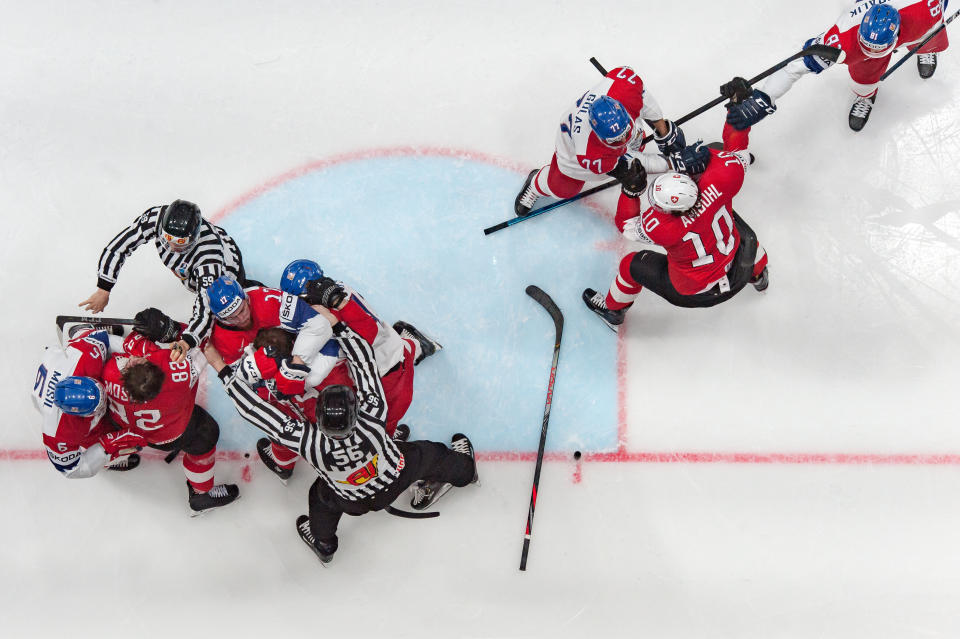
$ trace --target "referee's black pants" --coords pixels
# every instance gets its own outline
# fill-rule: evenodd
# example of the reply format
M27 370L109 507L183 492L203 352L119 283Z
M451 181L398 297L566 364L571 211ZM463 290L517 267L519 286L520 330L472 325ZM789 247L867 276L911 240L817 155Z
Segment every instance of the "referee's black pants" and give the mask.
M327 547L327 552L334 552L338 544L336 532L341 517L344 513L356 516L383 509L397 499L401 493L418 480L445 482L457 487L466 486L472 481L475 473L475 463L470 457L452 450L442 443L428 441L396 442L404 458L404 466L397 480L379 494L360 501L350 501L339 496L319 477L313 484L308 494L309 513L311 530L316 540Z

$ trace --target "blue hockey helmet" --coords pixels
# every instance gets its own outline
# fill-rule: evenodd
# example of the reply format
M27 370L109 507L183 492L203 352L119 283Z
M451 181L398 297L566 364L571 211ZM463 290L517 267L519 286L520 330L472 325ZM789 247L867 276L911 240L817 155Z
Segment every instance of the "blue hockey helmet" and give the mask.
M247 297L241 285L234 279L228 275L220 275L206 290L210 309L220 320L225 319L233 315L240 309Z
M858 30L858 38L861 49L868 58L880 58L886 56L897 43L901 20L899 12L888 4L879 4L871 7L865 12Z
M321 278L325 275L319 264L311 260L303 259L299 259L293 261L285 267L281 278L280 287L283 292L293 295L300 295L305 292L307 282Z
M589 121L592 129L602 140L608 144L616 146L626 143L633 129L634 123L628 112L620 102L605 95L596 99L589 107Z
M65 413L80 416L91 416L102 412L105 406L106 397L101 383L91 377L72 376L64 379L57 384L54 391L54 404Z

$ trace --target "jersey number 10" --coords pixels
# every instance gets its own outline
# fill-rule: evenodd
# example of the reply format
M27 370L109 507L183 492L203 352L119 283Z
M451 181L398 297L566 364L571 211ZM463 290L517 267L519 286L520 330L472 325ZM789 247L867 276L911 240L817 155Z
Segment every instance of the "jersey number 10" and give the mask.
M717 251L726 257L733 249L735 242L733 231L734 226L732 218L726 208L721 208L715 215L711 224L715 236ZM685 234L682 239L692 243L697 254L698 258L692 262L693 268L713 263L715 256L707 253L699 233L691 231ZM721 219L726 222L727 232L726 238L720 224Z

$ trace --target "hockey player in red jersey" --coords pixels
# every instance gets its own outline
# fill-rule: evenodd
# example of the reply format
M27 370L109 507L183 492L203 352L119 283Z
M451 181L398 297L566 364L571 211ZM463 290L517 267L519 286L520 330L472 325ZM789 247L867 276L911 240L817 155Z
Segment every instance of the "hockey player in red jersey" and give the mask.
M143 437L129 429L118 430L106 414L106 396L102 381L102 373L112 340L105 330L79 327L79 331L62 347L45 347L42 361L38 369L32 396L35 404L42 416L43 442L51 463L65 477L74 479L91 477L104 467L114 470L129 470L139 465L139 457L134 451L145 443ZM119 337L114 337L114 351L120 348Z
M943 12L947 3L941 0L859 0L848 7L831 27L821 34L806 41L804 47L819 44L840 48L845 54L841 61L848 67L854 100L847 120L851 129L858 132L865 126L876 100L880 77L888 69L894 49L913 47L943 23ZM819 74L833 63L812 55L794 61L767 79L762 89L774 102L786 93L799 78L810 73ZM926 79L933 75L937 66L937 54L948 48L948 38L945 28L920 49L917 56L917 64L920 77ZM753 106L748 99L737 110L752 110ZM749 123L754 125L765 112Z
M586 181L595 181L609 175L628 185L639 180L638 166L643 166L648 172L661 172L669 169L666 158L649 154L632 154L643 150L636 142L644 136L640 121L645 120L654 127L654 138L661 153L669 155L682 149L685 145L683 132L672 122L665 119L657 102L644 88L642 80L630 67L622 66L609 71L603 80L583 94L562 118L557 134L555 152L550 163L529 174L515 201L515 211L518 216L528 215L538 197L571 198L582 190ZM639 159L639 165L635 165L630 158Z
M160 347L146 336L134 332L123 342L126 353L111 356L104 368L103 377L109 400L109 409L115 423L142 436L150 447L170 452L183 451L182 465L187 479L189 505L194 514L231 503L240 495L237 486L232 484L214 485L214 468L219 429L217 422L202 408L195 403L200 374L206 362L200 349L191 349L183 360L171 361L168 349ZM156 309L148 309L136 315L138 322L143 325L158 324L170 326L176 323Z
M587 288L583 293L584 303L614 330L623 322L626 312L643 288L647 287L674 305L685 307L709 307L729 299L750 282L760 291L768 286L767 257L751 229L732 209L732 199L740 191L751 156L746 150L749 128L738 132L728 121L723 130L724 150L710 149L699 164L688 167L691 173L700 175L698 181L683 173L668 172L658 176L641 192L624 191L619 200L616 222L624 236L631 240L654 244L666 249L666 254L648 250L631 253L621 260L617 275L606 294ZM726 95L740 101L757 93L740 77L722 88Z

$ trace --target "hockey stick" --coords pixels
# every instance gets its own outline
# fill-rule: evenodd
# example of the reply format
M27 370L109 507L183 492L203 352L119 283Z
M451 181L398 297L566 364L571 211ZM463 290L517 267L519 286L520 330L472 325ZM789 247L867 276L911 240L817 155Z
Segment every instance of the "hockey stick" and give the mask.
M555 324L555 342L541 430L531 497L519 570L525 571L532 531L532 526L545 447L548 424L551 409L564 321L563 315L552 299L541 289L534 285L529 285L525 290L527 294L543 307L549 313Z
M916 54L918 50L928 43L932 39L960 14L960 9L944 21L944 23L925 38L917 45L909 50L896 64L890 68L880 77L880 81L884 80L897 69L909 58Z
M96 326L117 325L134 325L135 321L131 319L114 318L94 316L78 316L58 315L56 318L56 324L59 330L62 330L65 324L70 323L88 323Z
M606 76L608 72L598 61L595 57L591 57L589 60L593 66L602 74L600 75Z
M484 229L484 234L488 235L500 230L558 208L592 194L619 184L618 180L611 180L581 193L571 198L559 200L543 207L532 211L524 217L516 217ZM778 71L794 60L810 55L814 55L832 62L838 62L843 54L841 49L819 44L815 44L805 48L748 80L751 85ZM692 119L727 100L724 95L673 121L676 125L680 125ZM648 135L643 138L641 146L653 140L653 135Z

